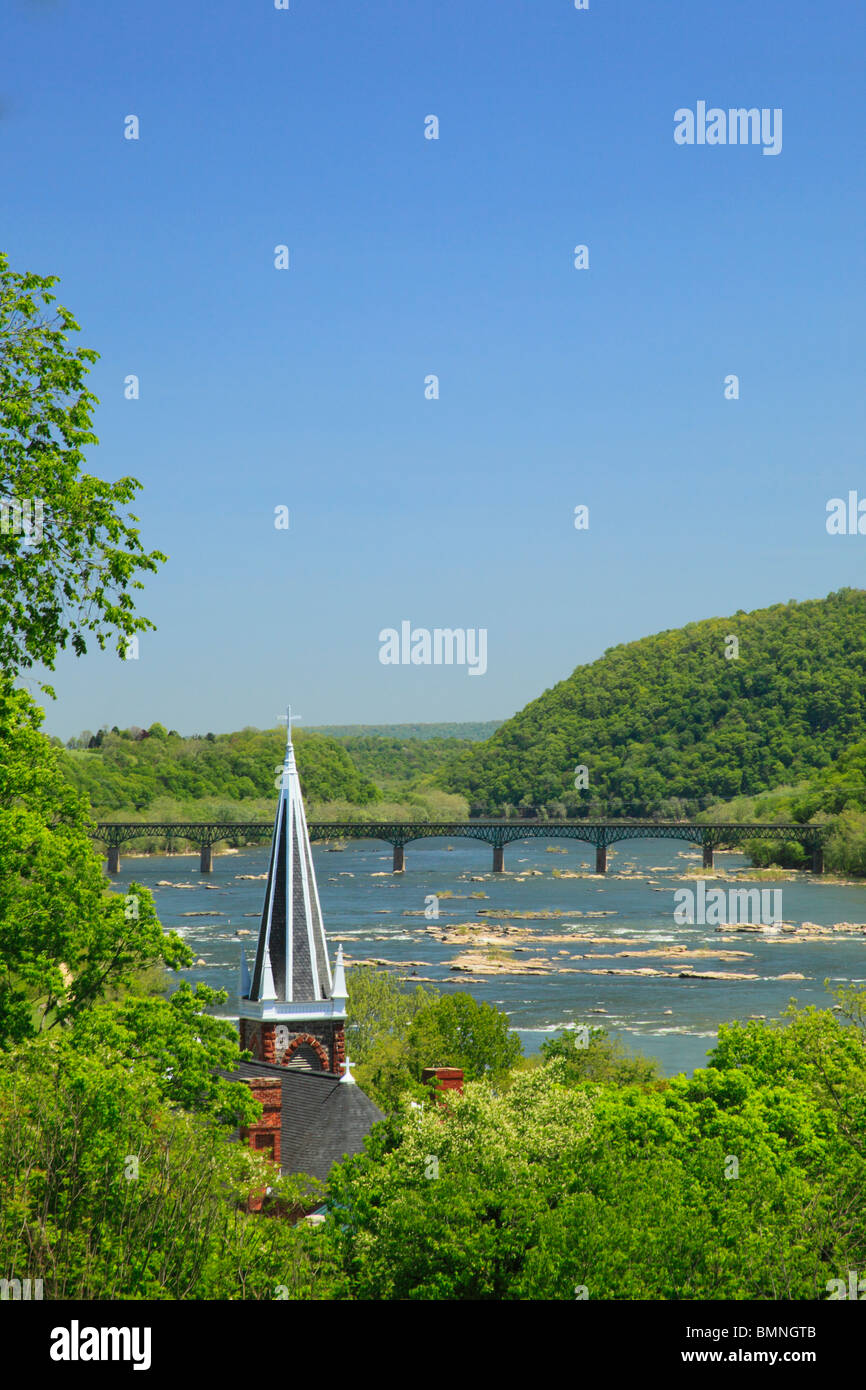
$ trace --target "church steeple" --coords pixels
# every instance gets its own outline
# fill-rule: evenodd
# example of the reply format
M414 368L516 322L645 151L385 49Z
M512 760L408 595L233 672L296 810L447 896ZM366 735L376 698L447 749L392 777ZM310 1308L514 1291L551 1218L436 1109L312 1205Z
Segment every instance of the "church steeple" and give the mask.
M346 990L341 953L338 959L336 978L332 976L291 732L292 710L287 713L287 743L281 775L267 881L255 960L251 977L242 959L240 1002L241 1044L262 1059L309 1065L337 1072L344 1058L343 1027L346 1011Z

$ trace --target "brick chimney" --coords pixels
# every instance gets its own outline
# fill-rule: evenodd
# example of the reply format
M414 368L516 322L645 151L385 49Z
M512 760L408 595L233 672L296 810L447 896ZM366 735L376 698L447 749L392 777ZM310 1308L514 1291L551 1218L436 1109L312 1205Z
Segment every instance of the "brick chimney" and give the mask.
M422 1072L422 1084L431 1085L435 1093L442 1093L455 1090L458 1094L463 1094L464 1073L463 1069L440 1067L438 1068L425 1068Z

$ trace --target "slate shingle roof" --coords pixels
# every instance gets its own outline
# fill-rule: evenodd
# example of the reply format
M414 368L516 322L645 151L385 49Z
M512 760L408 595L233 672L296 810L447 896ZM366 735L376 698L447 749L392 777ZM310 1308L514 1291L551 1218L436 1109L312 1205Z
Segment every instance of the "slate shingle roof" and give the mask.
M384 1118L383 1113L356 1084L344 1084L339 1077L331 1073L288 1068L272 1063L251 1061L240 1063L230 1079L275 1078L280 1079L282 1096L281 1129L281 1173L306 1173L325 1182L333 1165L362 1150L364 1138L376 1122Z

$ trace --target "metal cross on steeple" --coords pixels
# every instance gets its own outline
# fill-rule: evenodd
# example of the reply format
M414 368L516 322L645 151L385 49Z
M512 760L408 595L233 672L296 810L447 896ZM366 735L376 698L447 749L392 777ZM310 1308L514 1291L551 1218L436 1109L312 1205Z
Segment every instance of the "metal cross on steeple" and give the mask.
M292 720L300 720L302 716L292 713L291 705L288 705L285 715L278 716L278 722L285 722L287 726L287 742L291 743L291 732Z

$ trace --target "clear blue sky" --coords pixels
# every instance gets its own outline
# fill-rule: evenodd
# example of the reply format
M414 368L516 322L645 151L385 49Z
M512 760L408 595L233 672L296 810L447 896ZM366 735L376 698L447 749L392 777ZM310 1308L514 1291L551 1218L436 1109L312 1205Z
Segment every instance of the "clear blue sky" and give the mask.
M591 1L587 12L561 0L298 0L285 12L268 0L7 1L0 27L1 242L15 268L60 275L59 296L84 326L80 341L102 353L91 383L101 402L89 468L100 477L137 476L144 541L171 556L140 600L159 631L143 638L137 663L96 655L60 661L46 727L64 737L86 727L159 721L187 732L271 725L289 698L308 724L502 718L609 646L692 620L866 584L866 538L826 535L826 499L866 485L864 458L864 12L859 0ZM697 104L783 108L783 151L674 144L674 111ZM378 632L405 619L420 627L487 628L489 669L381 666ZM574 506L590 505L590 530L573 529ZM274 246L290 246L290 270L273 269ZM126 374L140 375L141 399L124 400ZM590 269L573 269L575 244L590 246ZM724 400L726 374L740 376L740 400ZM140 117L141 139L122 138L126 115ZM424 378L439 375L440 400L425 400ZM277 504L291 511L289 532L273 528ZM424 118L439 117L440 140L424 139Z

